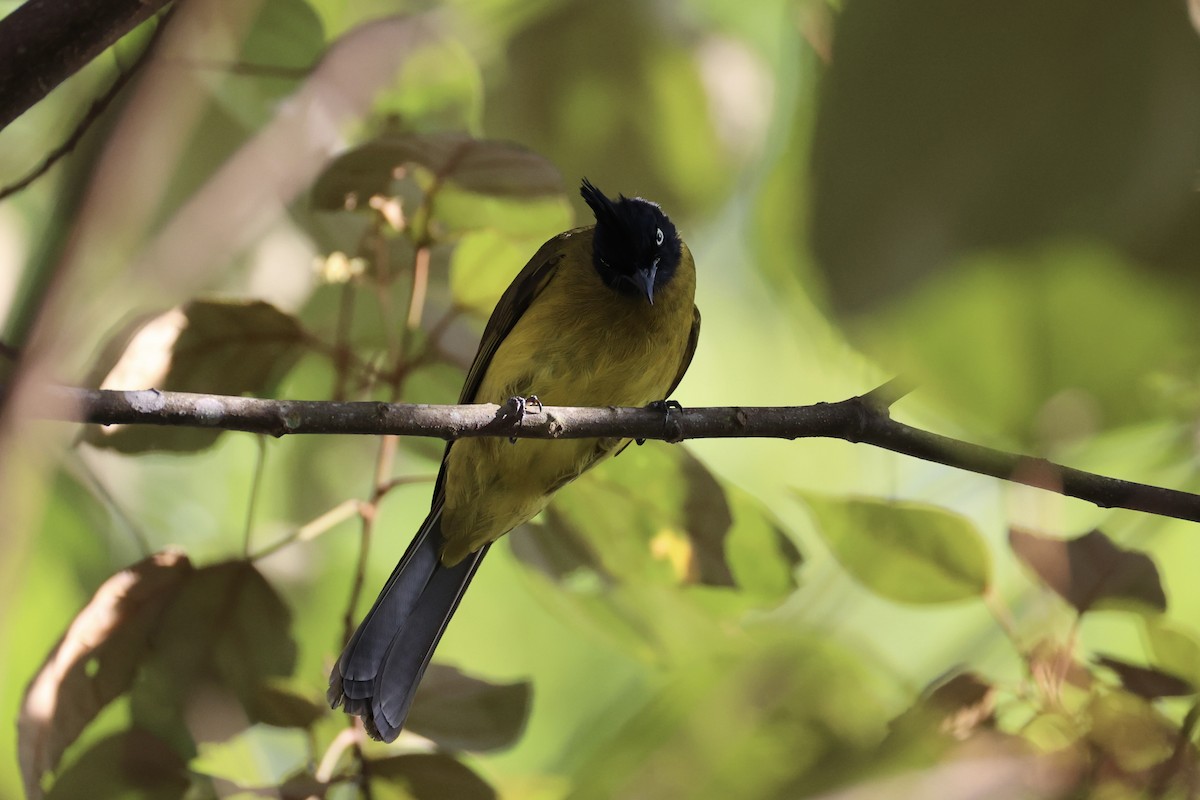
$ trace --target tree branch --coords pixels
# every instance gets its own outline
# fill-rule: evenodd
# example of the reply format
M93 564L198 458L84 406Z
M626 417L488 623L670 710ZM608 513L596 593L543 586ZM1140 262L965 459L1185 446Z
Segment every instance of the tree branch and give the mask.
M47 154L39 165L14 182L0 189L0 201L24 189L50 170L57 162L74 150L93 125L104 113L134 75L150 57L162 32L167 19L173 12L173 8L165 12L139 55L128 67L119 68L118 73L107 90L93 100L88 109L65 140Z
M102 424L146 424L236 430L280 436L292 434L347 434L424 436L448 440L484 436L545 439L608 437L677 441L702 438L839 438L1074 497L1105 508L1122 508L1192 521L1200 521L1200 495L1102 476L1036 458L977 445L908 426L890 418L886 404L902 391L894 381L866 394L838 402L794 407L714 407L664 411L646 408L584 408L544 406L519 416L514 405L436 405L276 400L158 391L108 391L58 387L48 390L47 400L39 406L39 418Z
M0 130L46 96L49 92L138 25L159 11L170 0L28 0L0 21Z

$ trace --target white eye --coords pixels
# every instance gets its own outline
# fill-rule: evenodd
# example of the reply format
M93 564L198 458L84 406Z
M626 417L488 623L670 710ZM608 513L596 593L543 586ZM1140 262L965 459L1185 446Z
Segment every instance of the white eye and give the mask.
M656 228L656 245L662 245L664 240L664 236L663 232L661 228Z

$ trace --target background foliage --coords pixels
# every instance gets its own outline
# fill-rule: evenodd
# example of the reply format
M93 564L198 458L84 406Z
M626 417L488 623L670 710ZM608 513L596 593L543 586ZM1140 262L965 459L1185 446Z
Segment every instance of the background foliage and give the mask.
M765 0L403 2L399 0L209 0L180 11L152 72L46 178L0 205L0 310L5 342L62 382L315 399L453 400L487 312L511 277L546 237L588 219L573 189L584 174L604 189L661 201L696 254L705 332L678 398L685 404L802 404L862 393L900 369L921 381L896 414L939 431L1125 478L1196 491L1200 347L1194 303L1200 254L1200 44L1184 3ZM22 723L0 727L0 794L60 797L352 797L363 787L374 797L921 797L1194 796L1200 621L1195 525L1090 505L835 441L713 441L634 448L564 491L549 511L494 549L441 645L403 738L390 748L345 737L346 719L324 709L325 680L346 629L383 581L423 515L440 443L324 437L273 440L207 431L85 429L8 419L0 468L4 534L0 541L0 717ZM24 174L146 42L150 26L131 35L0 134L0 185ZM335 53L375 57L361 27L391 14L413 14L384 54L401 67L330 76ZM236 160L280 119L295 145ZM204 193L231 173L241 188L205 206ZM281 213L239 203L265 187ZM379 86L356 108L352 86Z

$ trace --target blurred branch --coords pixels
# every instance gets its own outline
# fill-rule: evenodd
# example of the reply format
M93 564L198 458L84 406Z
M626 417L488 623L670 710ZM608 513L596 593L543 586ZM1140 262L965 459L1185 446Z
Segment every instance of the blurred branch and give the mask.
M1029 456L997 450L914 428L891 419L876 391L838 402L794 407L712 407L664 411L646 408L581 408L548 406L519 415L514 404L436 405L276 400L158 391L111 391L55 387L37 407L39 418L105 424L148 424L237 430L281 436L291 434L347 434L424 436L449 440L485 436L545 439L608 437L677 441L702 438L839 438L1078 498L1105 508L1123 508L1192 521L1200 521L1200 495L1097 475Z
M165 24L173 9L169 9L160 19L147 43L132 64L119 70L117 76L106 91L94 99L89 107L70 134L62 143L47 154L41 163L17 181L0 188L0 201L22 190L49 171L52 166L75 149L81 139L106 110L152 53Z
M170 0L28 0L0 21L0 130L42 99L52 90L129 32L167 5Z

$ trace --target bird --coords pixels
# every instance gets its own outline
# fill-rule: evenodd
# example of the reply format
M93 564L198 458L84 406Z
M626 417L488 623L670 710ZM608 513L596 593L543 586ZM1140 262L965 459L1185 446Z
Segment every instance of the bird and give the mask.
M639 197L611 199L584 178L579 192L595 217L595 224L566 231L546 241L504 291L486 325L459 397L459 403L512 403L525 414L524 398L560 406L656 406L668 414L676 402L667 402L692 361L699 337L700 315L695 303L696 271L692 254L659 204ZM435 484L430 511L330 673L329 704L361 718L366 732L375 739L391 743L401 732L418 686L437 644L492 542L540 513L557 490L630 444L628 439L510 440L498 436L452 440L445 450Z

